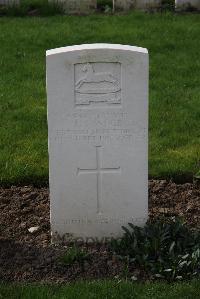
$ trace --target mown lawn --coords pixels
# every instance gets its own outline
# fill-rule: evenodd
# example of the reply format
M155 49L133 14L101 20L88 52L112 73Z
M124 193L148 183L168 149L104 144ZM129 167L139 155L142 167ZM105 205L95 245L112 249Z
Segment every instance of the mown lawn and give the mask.
M88 282L76 283L63 286L47 285L49 286L25 285L0 285L0 298L7 299L71 299L78 299L76 298L85 299L116 299L163 299L200 299L200 282L198 281L172 284L162 283L151 283L141 284L122 281L118 283L110 281L101 281L97 282L93 282Z
M200 45L200 15L196 14L185 15L131 13L127 15L121 15L109 16L105 15L75 16L9 18L4 17L0 18L0 184L5 185L30 183L43 184L48 182L47 122L46 117L45 68L45 50L53 48L75 44L101 42L129 44L148 48L150 55L150 124L149 157L149 176L154 177L172 177L186 180L199 169L200 151L200 131L199 127L200 117L200 57L199 53Z

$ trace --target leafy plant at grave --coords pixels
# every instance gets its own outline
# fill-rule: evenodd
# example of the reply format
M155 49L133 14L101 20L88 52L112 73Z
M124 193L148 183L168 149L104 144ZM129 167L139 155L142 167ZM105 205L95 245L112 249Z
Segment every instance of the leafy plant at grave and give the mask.
M85 262L90 260L91 257L89 253L83 249L80 248L75 245L72 247L60 258L60 262L66 265L68 265L70 266L75 264L76 262L81 268L83 272L85 268Z
M114 239L111 243L111 248L119 258L124 260L126 264L128 259L129 263L129 266L134 265L134 266L146 271L147 273L155 278L164 278L170 281L177 279L190 278L200 275L200 231L192 231L180 218L173 218L168 220L160 219L150 221L142 228L129 223L127 227L122 227L124 231L124 234L121 240Z
M195 174L194 178L198 180L200 180L200 170Z

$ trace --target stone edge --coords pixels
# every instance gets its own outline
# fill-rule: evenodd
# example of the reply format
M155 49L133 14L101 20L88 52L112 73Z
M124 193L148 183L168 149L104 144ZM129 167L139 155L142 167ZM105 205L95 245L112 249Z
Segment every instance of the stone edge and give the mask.
M148 50L145 48L135 46L116 44L110 44L102 43L98 43L96 44L86 44L70 46L63 47L52 49L46 51L46 56L49 56L57 54L66 53L74 51L89 50L107 49L118 50L123 50L128 51L137 52L145 54L148 54Z

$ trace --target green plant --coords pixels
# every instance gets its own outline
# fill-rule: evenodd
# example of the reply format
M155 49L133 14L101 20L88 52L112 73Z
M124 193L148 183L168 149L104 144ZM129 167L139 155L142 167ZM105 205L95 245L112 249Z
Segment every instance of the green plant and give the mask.
M195 179L198 179L199 181L200 177L200 170L195 174L194 178L195 176Z
M112 11L113 3L113 1L111 0L98 0L97 3L97 8L102 11L106 13L108 13Z
M67 265L73 265L74 263L78 263L82 270L83 272L85 269L85 262L90 260L90 254L86 251L85 250L80 248L75 245L73 247L69 248L65 254L60 258L60 262Z
M160 219L147 222L147 224L142 228L129 223L129 228L125 227L122 227L125 232L121 240L114 239L111 243L111 247L118 256L126 261L129 260L129 263L141 268L154 277L165 278L168 280L187 278L198 276L200 271L200 231L193 231L180 219L173 218L169 220Z

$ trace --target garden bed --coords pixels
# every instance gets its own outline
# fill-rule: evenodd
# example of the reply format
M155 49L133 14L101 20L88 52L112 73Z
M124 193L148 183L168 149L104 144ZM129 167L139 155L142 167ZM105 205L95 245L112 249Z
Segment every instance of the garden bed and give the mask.
M117 260L108 249L107 244L92 244L83 246L88 251L92 258L89 262L86 262L84 272L78 264L68 266L60 262L60 257L67 251L67 246L51 246L50 241L49 202L49 192L47 188L35 188L31 186L13 187L6 189L0 187L0 280L9 281L39 281L58 282L71 281L80 278L93 278L120 277L124 270L123 263ZM195 184L188 184L178 185L172 182L168 182L164 180L151 180L149 183L149 215L151 219L161 215L165 217L182 216L191 227L195 229L200 227L200 187ZM147 279L144 274L137 269L131 269L131 276L135 275L141 279ZM39 227L35 232L31 233L28 231L32 227Z

